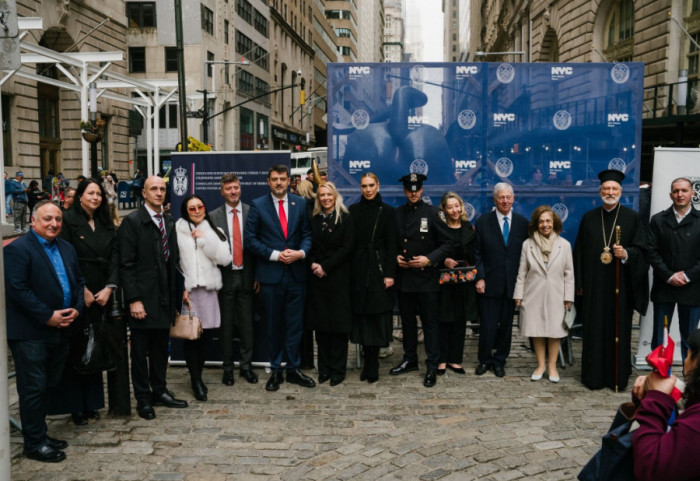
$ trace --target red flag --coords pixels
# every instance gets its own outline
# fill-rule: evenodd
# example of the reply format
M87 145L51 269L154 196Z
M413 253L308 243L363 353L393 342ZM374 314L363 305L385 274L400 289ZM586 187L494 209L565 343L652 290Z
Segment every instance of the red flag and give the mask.
M675 344L670 336L665 336L664 343L653 350L646 358L647 363L658 372L661 377L668 378L671 374L671 369L673 362ZM682 394L675 386L671 395L677 403L681 399Z

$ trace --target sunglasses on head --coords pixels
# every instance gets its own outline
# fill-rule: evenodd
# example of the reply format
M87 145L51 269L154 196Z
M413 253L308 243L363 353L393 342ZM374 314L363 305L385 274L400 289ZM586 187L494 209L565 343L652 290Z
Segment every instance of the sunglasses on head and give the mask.
M197 205L188 207L188 211L192 213L200 211L205 209L203 208L205 208L203 204L199 204L201 205Z

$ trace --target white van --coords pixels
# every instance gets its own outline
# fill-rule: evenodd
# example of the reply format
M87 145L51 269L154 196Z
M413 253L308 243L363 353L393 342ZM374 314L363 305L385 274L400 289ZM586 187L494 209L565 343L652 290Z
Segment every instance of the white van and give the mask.
M291 176L300 175L302 179L305 179L307 171L312 167L312 160L315 159L320 171L325 171L327 168L327 147L319 147L317 148L311 148L304 152L295 152L291 153Z

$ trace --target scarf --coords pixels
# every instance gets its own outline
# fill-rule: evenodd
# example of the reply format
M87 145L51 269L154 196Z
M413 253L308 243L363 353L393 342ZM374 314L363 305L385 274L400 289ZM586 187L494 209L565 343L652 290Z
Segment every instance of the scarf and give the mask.
M554 241L559 236L553 231L548 238L541 235L539 231L536 231L533 235L533 239L539 248L545 263L548 263L549 257L552 251Z

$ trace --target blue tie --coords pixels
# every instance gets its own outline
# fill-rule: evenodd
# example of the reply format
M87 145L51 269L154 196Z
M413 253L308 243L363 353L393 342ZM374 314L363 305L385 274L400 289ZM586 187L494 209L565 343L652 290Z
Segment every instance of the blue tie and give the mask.
M506 217L504 217L503 232L503 236L506 246L508 242L509 231L509 227L508 218Z

